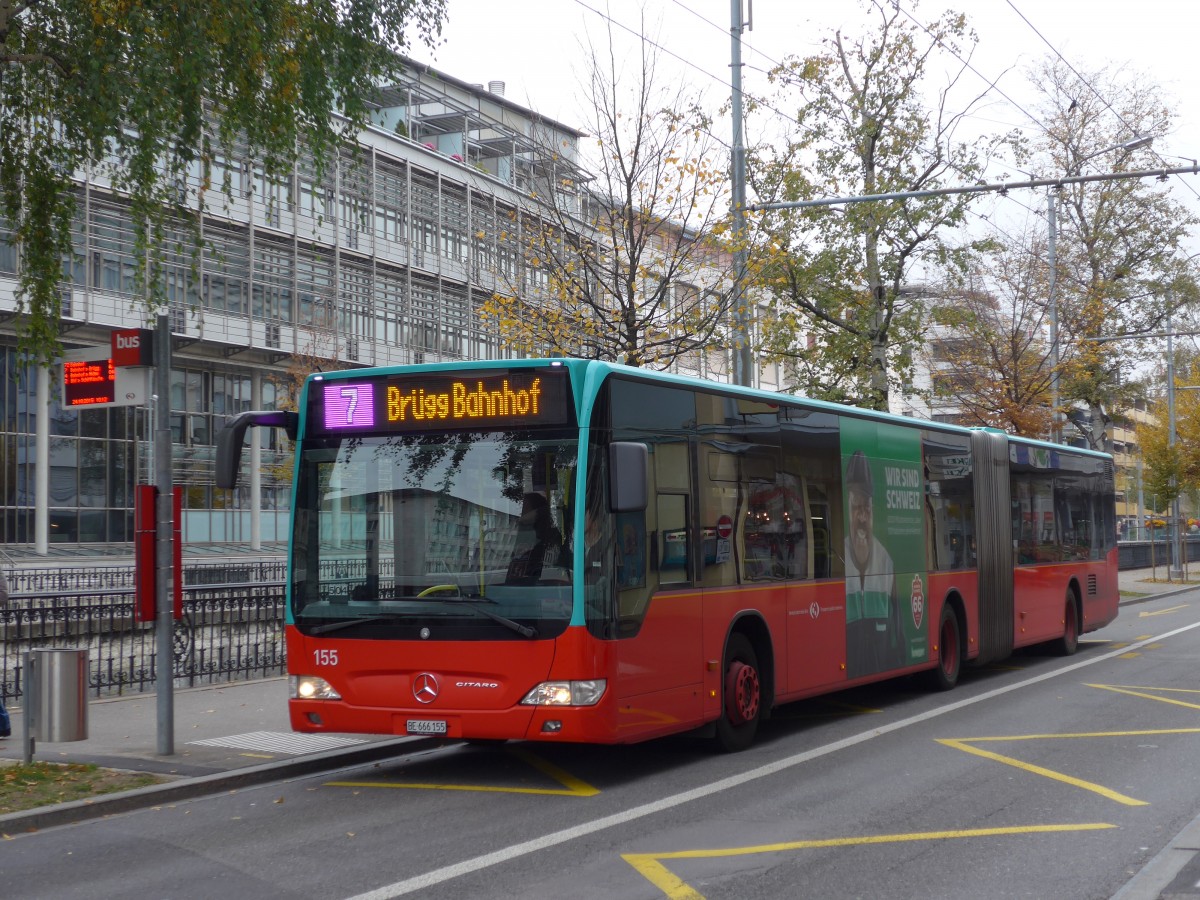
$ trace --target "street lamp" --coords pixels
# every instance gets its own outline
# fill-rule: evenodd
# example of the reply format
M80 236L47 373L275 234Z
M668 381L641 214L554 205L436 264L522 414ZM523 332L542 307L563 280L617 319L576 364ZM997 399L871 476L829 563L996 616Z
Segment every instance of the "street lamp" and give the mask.
M1048 315L1050 322L1051 364L1051 408L1052 414L1050 440L1054 443L1061 443L1058 413L1060 384L1059 371L1058 320L1056 291L1057 274L1056 253L1056 215L1055 186L1048 191L1047 206L1048 239L1047 258L1049 270L1048 301ZM1150 135L1136 135L1125 142L1105 148L1078 159L1068 171L1068 175L1078 172L1084 164L1090 160L1114 151L1130 152L1150 145L1155 138Z

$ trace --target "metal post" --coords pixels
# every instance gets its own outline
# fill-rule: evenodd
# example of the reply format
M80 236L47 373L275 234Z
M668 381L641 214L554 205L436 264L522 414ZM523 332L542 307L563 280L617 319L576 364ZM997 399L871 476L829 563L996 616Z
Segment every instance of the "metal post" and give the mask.
M156 646L157 752L161 755L173 755L174 722L173 711L173 551L173 499L171 461L171 339L168 313L159 313L155 346L157 409L154 447L156 498Z
M1176 443L1175 384L1173 349L1173 321L1168 317L1167 324L1167 361L1166 368L1168 415L1168 446L1173 449ZM1178 542L1179 524L1179 507L1176 480L1172 478L1173 494L1169 510L1170 520L1168 530L1168 539L1170 546L1168 580L1182 577Z
M49 532L49 469L50 393L51 371L48 367L39 367L36 372L35 421L35 455L34 478L35 512L34 533L35 553L40 556L48 556Z
M1051 377L1051 418L1050 441L1058 444L1061 439L1059 424L1059 360L1058 321L1056 291L1057 284L1056 245L1056 216L1055 187L1048 190L1047 201L1048 242L1047 253L1048 275L1048 314L1050 325Z
M744 285L748 254L746 249L745 218L746 195L745 182L745 154L743 130L741 36L744 26L742 12L742 0L731 0L731 76L732 98L732 208L734 247L733 257L734 271L734 283L731 292L731 319L733 335L733 384L753 386L753 369L750 339L751 318L744 295Z
M23 763L27 765L31 764L35 748L34 733L36 723L34 719L38 705L37 688L38 677L36 671L35 654L29 650L23 650L22 655L24 670L24 679L22 729Z
M262 517L262 428L252 428L251 433L250 464L250 543L252 551L261 551L262 547L261 521ZM255 370L251 376L251 409L262 409L262 373Z
M1143 459L1139 456L1137 463L1137 493L1136 540L1144 540L1145 536L1144 526L1145 512L1143 471Z

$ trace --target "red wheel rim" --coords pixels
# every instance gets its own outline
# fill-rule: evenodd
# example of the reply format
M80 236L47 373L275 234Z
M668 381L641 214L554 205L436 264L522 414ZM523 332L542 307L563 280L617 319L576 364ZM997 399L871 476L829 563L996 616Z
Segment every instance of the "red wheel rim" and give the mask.
M760 701L760 686L757 671L752 667L739 660L733 660L727 673L725 688L725 706L728 719L733 725L741 725L756 719Z

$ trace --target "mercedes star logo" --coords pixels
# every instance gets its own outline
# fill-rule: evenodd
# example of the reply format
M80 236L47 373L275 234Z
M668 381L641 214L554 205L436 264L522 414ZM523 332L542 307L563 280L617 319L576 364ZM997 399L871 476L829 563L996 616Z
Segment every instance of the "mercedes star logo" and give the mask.
M439 685L435 676L431 673L423 672L416 676L413 683L413 694L417 701L423 704L429 704L437 698L439 691Z

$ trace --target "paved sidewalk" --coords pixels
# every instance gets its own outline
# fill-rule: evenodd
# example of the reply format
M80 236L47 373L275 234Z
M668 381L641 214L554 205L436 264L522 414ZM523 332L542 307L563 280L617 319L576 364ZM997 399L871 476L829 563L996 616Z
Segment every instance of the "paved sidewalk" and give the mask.
M159 774L170 778L166 783L133 791L0 816L0 832L31 830L252 785L281 778L385 758L429 740L424 738L356 735L305 735L293 733L288 722L286 677L175 691L173 755L158 754L158 697L152 692L89 702L87 740L67 743L36 742L33 757L34 761L88 763L110 768ZM0 741L0 761L23 759L23 711L11 708L12 736Z
M33 755L34 760L93 763L104 767L161 774L172 779L167 784L43 809L0 816L0 833L46 827L250 785L285 777L377 760L415 749L412 745L432 743L429 738L351 735L305 735L292 733L288 720L286 677L176 690L173 700L174 716L173 755L158 754L157 696L154 692L90 701L87 741L65 743L38 742ZM1166 582L1166 567L1120 572L1119 583L1124 605L1200 588L1200 565L1193 571L1196 581L1190 585ZM0 740L0 762L23 758L23 722L21 710L12 708L12 737Z
M1172 582L1168 581L1168 568L1164 565L1152 568L1119 571L1118 586L1122 595L1121 602L1126 603L1169 594L1179 593L1200 588L1200 564L1192 564L1187 573L1188 577L1186 583L1179 580ZM1144 595L1138 597L1133 594Z

